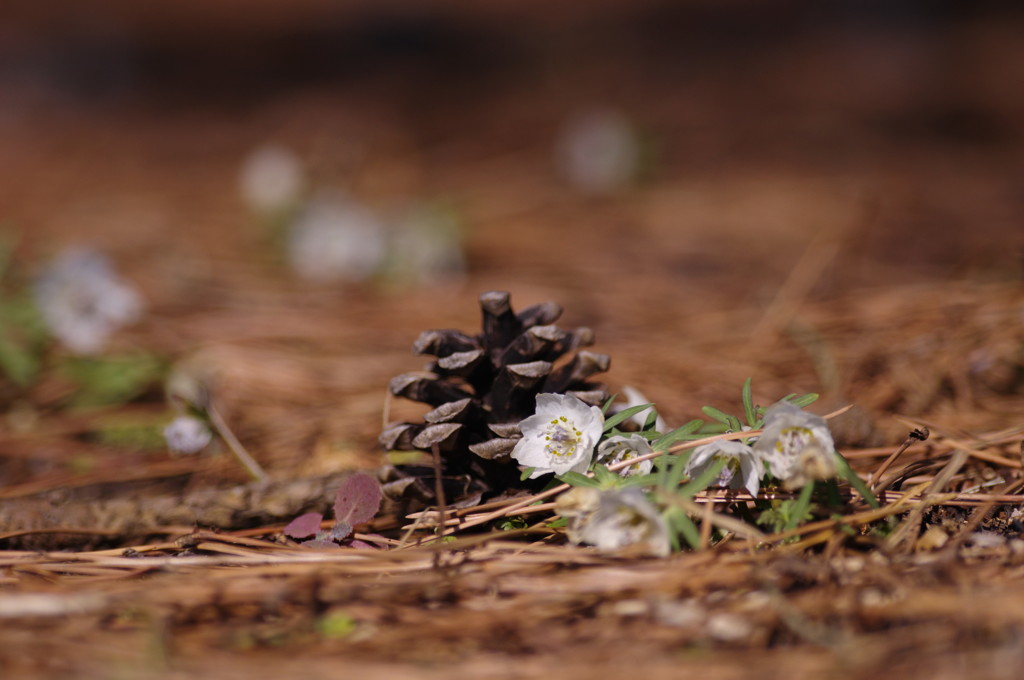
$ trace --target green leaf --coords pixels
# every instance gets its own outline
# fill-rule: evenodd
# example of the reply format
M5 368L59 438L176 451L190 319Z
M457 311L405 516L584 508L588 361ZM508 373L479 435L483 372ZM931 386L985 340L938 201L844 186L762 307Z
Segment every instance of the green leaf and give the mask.
M649 442L653 442L659 440L663 435L655 431L649 430L644 430L636 432L626 432L616 429L613 430L606 433L611 436L619 435L628 437L637 436Z
M667 449L676 442L688 439L696 431L704 425L704 421L700 419L696 419L663 435L652 443L652 448L656 451L663 451Z
M529 478L535 472L536 468L534 467L528 467L523 469L521 474L520 481L524 481Z
M641 431L648 432L653 432L659 418L659 414L656 408L652 408L648 415L643 427Z
M342 611L335 611L326 614L317 621L317 632L324 638L332 640L339 639L343 639L350 636L357 630L358 626L356 620L346 613Z
M749 426L754 427L755 420L757 420L752 397L752 378L748 377L744 383L741 392L742 402L747 423Z
M0 371L16 384L23 388L31 385L36 379L41 369L42 359L45 353L48 335L37 309L29 296L23 295L12 299L0 299Z
M497 528L503 531L510 531L528 528L529 525L525 518L521 516L514 516L503 520L498 523Z
M850 466L847 460L839 453L835 452L838 476L846 480L871 507L876 509L880 507L879 503L875 495L867 486L864 482Z
M613 415L605 420L604 426L603 430L606 432L635 415L653 406L652 402L627 408Z
M678 487L685 474L685 468L693 451L686 451L684 453L670 457L672 461L670 465L666 466L667 470L665 475L664 482L661 486L667 491L671 493ZM670 458L666 454L662 459Z
M609 397L603 405L601 409L602 413L606 415L608 411L611 407L616 399L618 395L616 394Z
M699 432L702 436L706 436L724 434L732 429L727 423L713 422L704 425Z
M820 395L817 393L808 393L803 395L797 396L794 394L788 395L784 399L784 401L788 401L794 405L803 408L817 401Z
M791 513L788 517L786 522L785 529L790 530L795 528L807 519L815 484L814 482L808 482L802 489L800 495L791 509Z
M731 427L730 416L726 414L718 409L711 406L705 406L701 408L705 415L726 425Z
M665 516L666 521L676 534L682 535L690 546L694 549L698 549L700 545L700 537L699 530L691 519L682 509L673 507L668 510Z
M605 465L597 464L591 469L594 474L594 479L602 486L606 487L610 486L614 486L623 478L615 472L610 471Z
M13 333L23 342L35 347L41 351L50 337L46 326L33 299L29 294L25 293L0 301L0 327L7 329L5 334L9 336Z
M620 480L619 486L623 488L630 487L653 487L659 485L660 474L654 473L640 475L631 475Z
M166 371L166 363L152 354L140 353L136 354L97 358L70 358L62 366L63 372L80 386L72 401L73 406L82 406L120 405L129 402L149 388L161 382Z
M153 424L137 423L106 424L96 430L94 435L99 442L106 445L126 449L132 449L140 451L147 451L166 450L166 441L163 435L163 428Z
M585 487L598 488L602 485L595 479L574 471L570 471L556 477L562 482L570 485L576 487L580 486Z
M3 333L4 329L0 329L0 370L13 382L23 388L31 385L38 374L39 368L39 361L35 354L22 345L9 338Z

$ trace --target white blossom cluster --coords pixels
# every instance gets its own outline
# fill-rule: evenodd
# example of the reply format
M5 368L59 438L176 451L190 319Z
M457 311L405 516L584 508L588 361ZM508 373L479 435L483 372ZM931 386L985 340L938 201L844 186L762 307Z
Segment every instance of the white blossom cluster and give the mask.
M784 400L765 411L763 432L744 441L722 439L695 448L683 472L693 480L721 461L718 477L709 485L747 491L752 497L759 494L762 478L770 472L787 489L799 488L810 482L835 477L838 468L833 439L823 418L809 413ZM569 395L539 394L535 413L520 424L522 436L510 455L535 478L547 474L586 473L593 464L615 466L622 478L651 473L654 461L644 458L654 451L647 438L638 433L605 437L603 411ZM556 511L568 520L567 533L571 542L592 545L601 550L618 551L625 548L651 555L667 554L669 547L668 529L661 515L637 486L607 487L607 478L601 488L578 485L558 498Z
M640 489L634 487L602 490L589 487L575 487L560 496L556 504L557 513L567 519L567 534L571 543L591 545L604 552L617 552L625 550L638 554L662 557L669 554L671 547L667 525L655 506L648 500Z
M292 268L302 277L316 282L359 281L367 279L379 268L386 254L385 225L371 210L356 202L336 194L325 194L312 199L303 206L291 226L288 237L288 255Z
M213 433L209 425L201 419L191 415L180 415L164 428L163 434L169 450L173 453L188 455L198 453L209 445L213 437Z
M639 173L641 153L637 134L624 116L612 110L596 109L578 115L568 121L562 133L556 150L557 162L564 176L579 191L590 194L605 194L621 188L635 180Z
M42 273L35 282L34 291L35 302L49 331L73 353L84 355L96 354L104 348L110 336L120 328L137 320L143 311L143 300L137 290L117 274L110 261L104 254L88 249L74 249L61 254Z
M252 211L258 214L272 216L288 210L300 200L306 187L306 177L302 162L296 154L287 147L275 144L267 144L254 150L244 161L239 178L239 187L243 200Z
M420 284L461 277L465 271L460 227L453 214L430 205L418 205L390 216L337 191L311 191L306 171L299 156L285 146L268 144L253 151L244 161L239 176L239 187L242 199L252 213L268 223L280 238L292 270L302 278L319 283L360 282L376 276L395 281Z
M699 475L721 458L726 462L715 485L735 489L745 489L753 496L757 495L766 465L773 476L782 482L786 489L799 488L811 481L827 479L835 476L837 469L834 442L824 419L785 401L776 404L766 411L763 432L752 445L733 440L724 440L697 447L691 455L684 472L692 478Z
M754 450L768 465L772 475L781 480L787 489L794 489L803 486L811 481L827 479L835 476L837 471L837 461L834 442L825 420L819 416L807 412L787 402L779 402L766 412L763 433L754 446Z

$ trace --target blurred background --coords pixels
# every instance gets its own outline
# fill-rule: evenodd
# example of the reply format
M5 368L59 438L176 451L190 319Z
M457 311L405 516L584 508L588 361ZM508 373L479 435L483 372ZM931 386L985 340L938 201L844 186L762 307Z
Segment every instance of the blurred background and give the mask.
M479 291L510 290L517 308L551 298L566 307L565 326L590 325L613 360L611 383L638 386L678 424L703 403L737 393L748 374L766 402L793 391L822 390L838 399L859 397L874 411L941 408L942 398L908 403L909 388L877 394L863 387L877 378L841 350L827 361L805 333L780 347L774 340L801 313L825 342L847 342L865 327L856 320L831 328L821 318L854 309L866 291L913 285L933 288L941 302L947 282L1020 282L1024 215L1024 13L1016 3L907 0L727 1L596 0L557 7L537 1L399 0L85 0L68 4L8 0L0 6L0 222L17 266L7 285L31 281L45 263L71 245L101 250L146 301L146 317L111 339L111 352L143 347L177 362L199 354L222 375L223 398L240 435L271 468L311 473L373 450L387 378L423 364L408 351L419 331L437 327L477 328ZM6 401L45 415L75 387L49 377ZM899 300L885 302L879 328L938 322ZM164 408L156 388L139 403Z

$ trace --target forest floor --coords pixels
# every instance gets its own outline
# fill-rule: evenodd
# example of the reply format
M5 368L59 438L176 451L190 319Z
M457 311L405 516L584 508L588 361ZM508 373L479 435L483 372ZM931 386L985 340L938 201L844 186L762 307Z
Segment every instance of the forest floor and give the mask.
M161 42L140 69L75 88L93 52L38 64L31 81L8 69L0 114L0 221L13 244L15 286L68 244L105 251L147 300L144 318L113 336L108 353L209 370L226 423L270 475L272 492L254 492L228 454L175 458L150 435L173 417L158 380L113 406L75 404L79 383L57 368L61 350L51 350L36 381L27 388L2 387L6 416L0 424L0 664L7 677L335 677L340 672L367 678L677 676L728 677L1016 677L1024 659L1024 531L1020 516L1024 422L1024 91L1004 84L1024 77L1020 18L980 19L867 38L835 27L754 37L721 30L723 46L685 31L669 14L599 20L569 37L556 22L527 40L490 18L473 31L443 29L396 58L369 39L351 52L332 52L324 35L297 55L256 35L187 52ZM913 536L897 541L830 525L761 547L737 540L659 559L616 557L553 542L470 533L442 549L309 551L281 537L281 528L300 510L329 501L338 474L378 468L388 379L423 367L410 345L424 329L479 329L478 294L508 289L517 308L552 299L564 307L563 326L589 326L612 361L607 384L640 388L672 425L700 416L705 403L733 411L748 376L762 405L794 392L821 392L817 414L854 406L831 423L839 449L867 479L916 427L930 429L892 467L917 481L940 478L942 487L886 501ZM238 176L246 155L269 141L295 150L316 186L343 190L385 213L419 200L447 200L464 226L465 273L449 279L413 284L396 278L340 285L306 283L293 274L239 197ZM597 197L573 189L552 161L564 121L594 105L614 106L648 136L654 159L640 182ZM343 60L347 67L310 68L317 57ZM395 401L392 420L423 412ZM383 532L406 519L381 517L373 527Z

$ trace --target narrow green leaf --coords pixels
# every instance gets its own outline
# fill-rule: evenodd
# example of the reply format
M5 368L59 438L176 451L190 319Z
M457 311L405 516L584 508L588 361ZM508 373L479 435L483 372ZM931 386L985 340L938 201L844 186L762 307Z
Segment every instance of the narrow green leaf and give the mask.
M602 413L606 415L616 399L618 395L617 394L610 396L607 400L603 405L601 409Z
M618 485L623 488L628 487L653 487L658 485L661 476L659 472L641 475L632 475L621 479Z
M741 394L745 417L748 425L753 426L756 419L752 396L752 378L748 377L744 383L742 389Z
M713 422L704 425L700 430L700 434L705 436L721 434L725 433L731 429L729 425L725 423Z
M528 467L523 469L521 474L520 481L524 481L530 477L536 469L535 467Z
M692 434L704 425L704 421L700 419L695 419L678 428L666 433L652 443L652 448L656 451L662 451L667 449L674 443L683 439Z
M73 405L82 407L116 405L127 403L160 382L166 371L166 361L155 355L138 352L132 354L102 357L82 357L68 358L61 366L62 372L78 384L78 390L72 398Z
M36 356L21 345L11 341L0 333L0 370L5 374L16 384L21 387L27 387L33 383L39 369L39 362Z
M815 484L813 481L805 484L794 506L784 529L789 530L796 528L804 520L809 508Z
M557 477L561 482L577 487L579 486L596 488L600 487L600 483L595 479L586 476L580 473L572 471L569 471Z
M804 408L818 400L820 394L814 393L808 393L803 395L797 396L789 400L792 404L801 408Z
M879 503L875 495L867 486L864 482L850 466L847 460L840 454L835 452L838 476L846 480L871 507L876 509L880 507Z
M652 430L644 430L637 432L624 432L616 429L609 432L608 434L613 435L634 436L638 436L649 442L653 442L658 440L664 435Z
M642 429L642 431L647 432L653 431L656 426L659 416L659 414L656 408L652 408L649 413Z
M671 456L672 463L666 466L667 470L662 488L673 494L683 478L686 465L692 453L691 451L687 451L679 455Z
M685 512L678 508L671 508L666 515L666 519L669 524L676 533L683 536L692 549L698 549L700 545L700 536L699 531L695 524Z
M606 466L598 464L593 467L594 479L602 486L609 486L614 485L621 479L620 475L609 470Z
M711 406L705 406L701 408L705 415L726 425L730 425L729 416L720 410Z
M603 430L607 432L617 425L627 420L633 416L653 406L653 404L649 403L627 408L609 417L605 421Z

